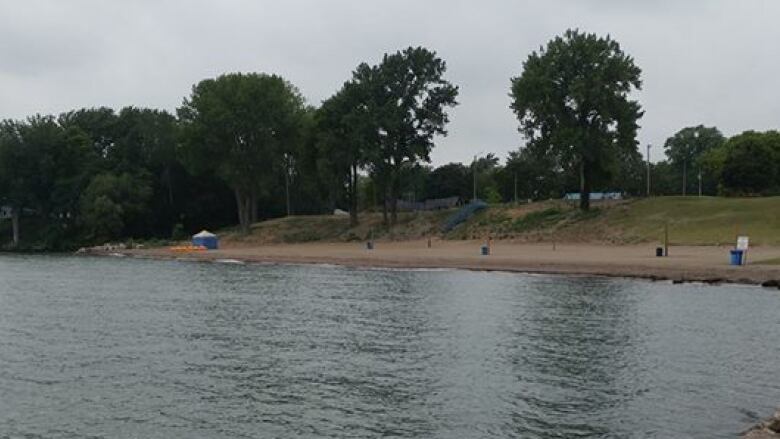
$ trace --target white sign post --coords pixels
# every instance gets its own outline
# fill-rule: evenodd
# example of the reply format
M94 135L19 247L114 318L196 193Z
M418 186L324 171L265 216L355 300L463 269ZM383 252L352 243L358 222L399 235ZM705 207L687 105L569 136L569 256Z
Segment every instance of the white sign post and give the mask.
M747 255L749 247L749 236L737 236L737 250L742 250L743 252L742 261L742 265L746 265Z

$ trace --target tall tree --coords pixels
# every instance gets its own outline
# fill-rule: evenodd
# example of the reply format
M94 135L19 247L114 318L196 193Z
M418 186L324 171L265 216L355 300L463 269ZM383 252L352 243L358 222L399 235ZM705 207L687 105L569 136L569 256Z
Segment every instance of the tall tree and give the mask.
M499 158L493 153L489 153L482 157L475 156L471 164L472 194L472 199L482 199L492 203L501 202L495 198L500 197L495 180L495 176L496 172L499 168Z
M580 209L589 210L591 189L594 179L616 171L620 149L636 149L637 121L642 115L639 103L629 98L631 91L641 88L640 73L632 58L624 53L617 42L608 37L604 38L568 29L564 35L555 38L537 52L532 52L524 63L522 75L511 79L511 107L519 119L521 132L528 141L528 146L557 156L562 164L572 170L578 169L580 184Z
M449 163L433 169L428 178L426 198L446 198L456 196L464 200L471 198L472 184L472 177L469 168L461 163Z
M175 117L166 111L132 107L125 107L119 112L116 125L114 144L107 159L107 164L112 173L118 177L125 173L131 173L136 180L145 180L152 189L149 201L156 215L135 217L142 222L132 223L126 217L125 226L136 236L143 230L156 234L170 233L180 211L177 207L174 176L182 173L176 154L177 130L178 126Z
M149 180L137 174L126 172L119 175L111 173L103 173L95 176L85 190L80 199L81 209L80 216L86 239L92 242L104 242L112 239L126 237L140 237L144 233L143 229L128 227L130 225L142 223L144 218L150 216L148 201L152 194Z
M299 141L304 104L303 98L294 86L279 76L254 73L233 73L202 81L194 86L190 97L186 99L178 111L183 131L183 155L190 168L196 172L212 168L234 191L241 231L246 234L257 213L257 200L261 193L269 191L283 161L283 151L286 144Z
M746 131L729 139L723 146L722 162L718 173L721 181L722 189L727 195L762 195L777 194L780 190L780 132L776 131L759 132L751 131Z
M510 152L505 165L499 174L499 178L504 199L510 200L545 199L552 197L560 197L564 191L562 171L556 162L555 157L548 154L542 154L537 151L527 148L521 148Z
M395 224L397 217L397 200L400 194L401 183L400 179L401 169L408 164L414 165L420 162L430 162L430 152L434 146L434 136L447 134L445 127L449 120L447 108L457 105L458 88L443 78L447 64L432 51L421 47L410 48L391 54L385 54L381 63L377 66L360 65L353 75L353 80L369 91L370 100L366 103L368 110L372 112L372 119L379 138L378 149L371 157L371 173L380 180L380 187L384 194L385 218L387 223L387 204L390 209L390 223Z
M686 195L690 187L688 175L688 169L695 169L701 177L702 168L702 157L710 151L721 146L726 140L719 130L714 127L706 127L702 125L687 127L682 129L667 139L664 145L665 152L672 165L680 169L682 177L682 195Z
M366 89L356 82L346 82L336 94L324 102L315 115L316 131L316 142L322 166L321 170L333 176L342 188L345 183L350 215L350 226L358 225L358 184L359 172L368 161L369 149L376 148L378 141L378 134L373 125L366 103L369 99Z
M79 196L87 180L80 167L87 163L89 151L85 136L77 131L63 129L52 116L42 116L36 115L24 121L4 121L0 126L0 203L10 207L12 219L12 243L18 247L20 238L20 219L24 211L43 220L46 225L41 236L45 242L51 236L60 235L63 230L71 225L71 220L75 215Z

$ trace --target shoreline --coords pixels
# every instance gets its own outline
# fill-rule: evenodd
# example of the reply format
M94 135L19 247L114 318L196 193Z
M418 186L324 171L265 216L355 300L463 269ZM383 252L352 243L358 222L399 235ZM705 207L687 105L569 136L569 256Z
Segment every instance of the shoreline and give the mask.
M479 255L480 241L435 241L430 249L425 241L376 242L375 250L367 250L364 243L311 243L255 246L228 245L218 250L198 252L179 253L163 248L104 251L94 251L88 253L106 255L112 253L142 258L205 261L233 260L248 263L281 264L327 264L351 267L402 269L458 269L476 271L496 271L533 274L582 275L644 279L653 281L698 282L709 284L727 283L757 285L780 280L780 265L755 263L742 266L728 266L728 247L683 246L671 247L669 257L654 257L654 245L618 246L558 243L554 250L550 244L531 244L494 241L490 256ZM750 257L754 262L780 257L780 247L759 247L751 250Z

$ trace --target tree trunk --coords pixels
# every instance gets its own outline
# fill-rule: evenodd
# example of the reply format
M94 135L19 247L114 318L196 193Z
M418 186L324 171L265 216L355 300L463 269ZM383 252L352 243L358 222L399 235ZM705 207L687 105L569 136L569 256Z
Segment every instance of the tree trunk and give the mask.
M248 216L250 224L258 222L258 197L254 188L251 192L251 196L249 201L249 212Z
M358 225L358 218L357 209L358 205L357 194L357 166L353 163L351 168L349 188L350 206L350 227L354 227Z
M240 229L241 233L245 235L249 234L250 229L251 213L250 211L253 204L249 196L248 196L239 189L234 189L235 197L236 195L237 209Z
M584 158L580 164L580 209L584 211L589 210L590 204L590 183L589 168L588 170Z
M388 213L388 191L386 181L382 185L382 202L383 224L385 227L389 226Z
M238 222L240 227L243 233L244 227L244 205L241 194L239 190L234 188L234 193L236 201L237 211Z
M11 207L12 234L12 242L13 248L17 248L19 244L19 224L20 216L19 209L15 207Z
M171 171L170 166L166 166L164 172L164 180L166 184L168 191L168 200L170 205L173 206L174 204L174 196L172 182L172 175Z
M391 225L394 226L397 222L397 201L399 194L399 188L398 167L394 167L391 171L390 198Z

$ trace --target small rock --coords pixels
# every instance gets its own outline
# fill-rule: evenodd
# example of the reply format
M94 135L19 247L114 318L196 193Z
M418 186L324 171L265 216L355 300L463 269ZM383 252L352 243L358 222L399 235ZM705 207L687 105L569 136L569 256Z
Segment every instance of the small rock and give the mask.
M682 279L674 279L673 282L673 284L680 284L684 283L684 280Z
M710 278L708 279L704 279L703 282L707 284L712 285L719 284L723 282L723 279L721 278Z
M780 281L772 279L765 281L760 285L763 287L776 287L780 288Z
M776 433L780 433L780 416L778 416L768 421L765 428L770 431Z

